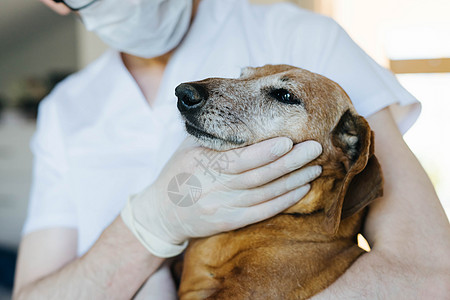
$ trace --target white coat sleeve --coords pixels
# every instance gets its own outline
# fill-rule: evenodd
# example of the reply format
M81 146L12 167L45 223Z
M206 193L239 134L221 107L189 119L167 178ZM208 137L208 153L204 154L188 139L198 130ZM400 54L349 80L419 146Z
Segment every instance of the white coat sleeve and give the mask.
M40 103L37 125L37 130L31 141L31 147L34 157L33 165L32 184L28 209L28 213L23 230L23 235L42 229L61 227L66 227L75 228L77 224L76 207L73 202L68 188L67 171L67 162L61 125L58 115L57 107L55 103L56 93L52 93L44 100Z

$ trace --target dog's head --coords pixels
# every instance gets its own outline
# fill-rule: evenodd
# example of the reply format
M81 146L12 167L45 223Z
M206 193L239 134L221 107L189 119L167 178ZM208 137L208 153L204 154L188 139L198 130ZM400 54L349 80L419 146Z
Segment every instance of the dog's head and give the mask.
M365 119L357 114L348 96L338 84L320 75L301 69L285 65L267 65L259 68L245 68L238 79L212 78L200 81L180 84L176 89L178 100L178 108L185 121L187 132L196 137L201 145L217 150L226 150L240 147L278 136L285 136L297 143L307 140L315 140L322 144L323 154L313 163L322 165L323 172L320 178L313 182L311 191L303 200L286 211L288 213L310 213L323 211L326 218L323 224L324 231L331 233L336 232L341 218L354 214L382 194L382 179L380 167L374 155L373 133Z

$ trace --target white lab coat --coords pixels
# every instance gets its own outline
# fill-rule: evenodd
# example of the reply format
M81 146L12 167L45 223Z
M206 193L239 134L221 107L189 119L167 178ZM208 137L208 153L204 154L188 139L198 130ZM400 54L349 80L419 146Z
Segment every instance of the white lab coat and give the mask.
M130 194L138 192L155 180L162 168L186 135L176 107L175 88L179 83L211 77L238 77L242 67L269 64L290 64L322 74L336 81L346 90L360 115L367 116L391 104L398 104L397 124L404 133L419 115L420 105L397 81L393 75L379 66L362 51L335 22L328 18L308 12L290 4L278 4L270 6L254 6L239 0L209 0L201 2L198 12L189 32L170 60L164 74L154 107L150 108L134 80L122 63L119 53L111 50L83 70L71 76L59 85L40 105L37 131L32 142L34 157L33 184L27 221L24 227L24 233L52 227L69 227L78 229L78 254L81 255L89 249L102 232L119 213Z

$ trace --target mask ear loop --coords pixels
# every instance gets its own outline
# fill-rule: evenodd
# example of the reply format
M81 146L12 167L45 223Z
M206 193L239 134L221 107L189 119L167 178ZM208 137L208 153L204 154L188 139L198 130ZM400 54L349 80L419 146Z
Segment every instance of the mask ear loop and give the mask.
M78 11L82 9L86 8L96 2L97 2L97 0L93 0L90 2L80 7L76 8L72 7L71 5L67 4L65 0L53 0L54 2L59 3L63 3L73 11Z

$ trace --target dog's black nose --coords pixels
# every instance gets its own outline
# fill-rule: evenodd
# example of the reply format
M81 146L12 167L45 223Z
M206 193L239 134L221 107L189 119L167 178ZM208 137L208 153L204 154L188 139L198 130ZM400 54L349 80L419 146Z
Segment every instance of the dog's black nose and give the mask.
M177 96L178 100L177 106L181 113L182 112L198 109L203 106L208 96L206 89L202 85L198 84L190 83L184 83L177 86L175 90L175 95Z

